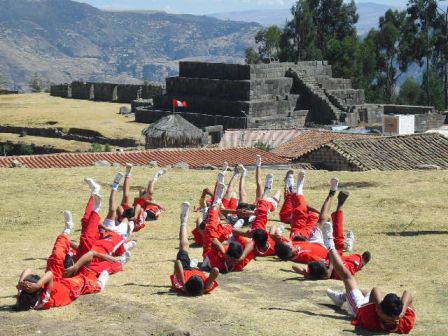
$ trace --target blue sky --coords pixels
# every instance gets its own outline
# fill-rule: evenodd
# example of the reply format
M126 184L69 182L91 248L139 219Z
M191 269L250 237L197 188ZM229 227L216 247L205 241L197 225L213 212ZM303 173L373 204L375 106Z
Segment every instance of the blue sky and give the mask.
M173 13L206 14L219 12L240 11L254 9L271 9L290 8L295 1L291 0L125 0L75 0L87 3L99 8L116 9L139 9L164 10ZM358 0L355 2L371 2L398 7L404 7L408 0Z

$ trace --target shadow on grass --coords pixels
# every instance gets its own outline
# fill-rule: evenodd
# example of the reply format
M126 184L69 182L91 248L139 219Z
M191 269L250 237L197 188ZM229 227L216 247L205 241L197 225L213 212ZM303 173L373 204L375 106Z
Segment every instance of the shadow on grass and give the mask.
M18 311L15 310L15 305L1 305L0 308L0 312L9 312L13 313Z
M130 283L126 283L122 285L125 286L136 286L140 287L155 288L171 288L171 286L165 285L152 285L146 284Z
M47 258L26 258L22 260L25 261L35 261L40 260L47 261Z
M272 307L269 307L265 308L259 308L262 310L272 310L285 311L289 312L298 313L310 316L314 316L325 317L334 319L341 320L351 321L351 318L348 316L337 316L328 314L311 312L312 311L297 309L299 310L297 310L286 308Z
M412 231L392 232L381 232L381 234L384 234L388 236L394 236L411 237L425 235L448 235L448 231L428 230L421 230L419 231Z

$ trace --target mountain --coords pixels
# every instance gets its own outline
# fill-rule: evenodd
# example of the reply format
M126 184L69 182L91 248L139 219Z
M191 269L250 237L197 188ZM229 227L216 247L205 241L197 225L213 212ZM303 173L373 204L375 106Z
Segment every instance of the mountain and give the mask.
M245 48L253 44L255 32L262 27L256 23L225 21L210 17L189 15L174 15L163 12L145 11L141 12L133 11L120 12L100 10L89 5L67 0L0 0L0 76L12 87L25 87L34 72L43 78L56 83L77 80L108 81L124 83L140 82L144 80L163 82L165 76L177 73L177 61L187 59L238 62L243 60Z
M210 16L223 20L229 20L249 22L256 22L264 26L277 25L283 27L287 20L291 20L292 16L289 9L273 9L271 10L254 10L240 11L226 12L210 14ZM384 5L375 3L357 3L357 9L360 17L357 26L359 36L360 35L364 35L372 28L377 28L379 19L388 9L395 9L398 7Z

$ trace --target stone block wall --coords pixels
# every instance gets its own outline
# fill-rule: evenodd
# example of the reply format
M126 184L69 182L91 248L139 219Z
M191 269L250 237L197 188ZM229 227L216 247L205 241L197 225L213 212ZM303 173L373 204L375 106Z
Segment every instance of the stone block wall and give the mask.
M58 85L52 85L50 88L50 95L53 96L65 98L68 98L68 90L69 84L60 84Z
M141 89L141 99L150 99L158 95L163 95L163 89L161 86L149 85L128 85L124 84L80 82L73 82L70 84L52 85L50 89L51 96L79 99L90 99L92 100L125 103L130 103L137 98L139 90Z
M117 100L117 86L116 84L106 83L86 83L94 86L94 100L99 101L113 102Z
M348 89L338 89L326 90L329 94L334 96L341 100L344 105L347 106L357 105L361 105L365 103L365 97L364 90L359 90L350 88Z
M308 163L319 169L324 169L332 171L361 171L358 167L352 165L342 156L334 150L325 146L313 151L303 156L294 162L303 163Z
M72 82L70 86L71 90L71 97L69 94L69 98L85 100L89 100L91 96L91 84L80 82Z
M179 77L200 78L216 79L227 80L250 80L250 65L216 63L193 62L179 62Z
M383 105L384 109L384 113L387 114L405 114L403 115L410 114L424 114L432 112L436 112L435 111L434 107L428 106L419 106L401 105L385 104Z
M416 114L415 117L415 132L425 132L431 129L437 129L441 127L444 123L445 119L445 116L439 113L429 113L425 114Z

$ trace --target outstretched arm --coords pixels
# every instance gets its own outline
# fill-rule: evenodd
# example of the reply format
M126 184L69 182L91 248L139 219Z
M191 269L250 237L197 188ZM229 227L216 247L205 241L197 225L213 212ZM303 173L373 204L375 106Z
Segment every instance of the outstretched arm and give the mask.
M293 265L292 268L295 272L304 276L307 278L309 277L309 275L307 271L307 266L303 265Z
M91 250L85 254L72 266L66 269L64 273L64 277L70 277L74 275L82 267L92 262L93 258L99 258L112 263L117 262L120 260L116 258L109 255L96 252Z

